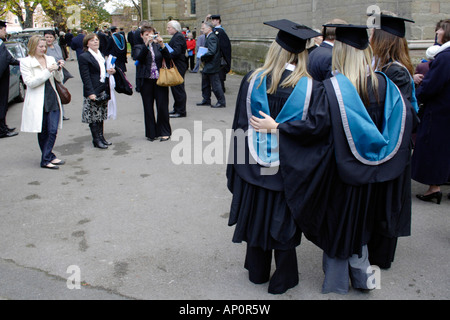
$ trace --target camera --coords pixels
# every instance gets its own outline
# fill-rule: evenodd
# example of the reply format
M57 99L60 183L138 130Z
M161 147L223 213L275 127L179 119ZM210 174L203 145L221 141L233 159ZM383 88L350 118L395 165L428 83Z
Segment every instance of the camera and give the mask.
M154 41L158 36L158 34L155 34L151 36Z

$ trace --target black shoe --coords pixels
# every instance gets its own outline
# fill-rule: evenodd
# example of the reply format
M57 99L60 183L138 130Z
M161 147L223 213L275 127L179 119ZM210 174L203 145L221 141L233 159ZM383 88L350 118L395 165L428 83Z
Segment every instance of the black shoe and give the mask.
M186 115L184 115L177 113L172 114L168 115L171 117L169 118L177 118L186 117Z
M438 205L439 204L440 204L442 197L442 192L438 191L427 195L417 194L416 197L421 200L424 201L430 202L432 199L436 199Z
M208 102L203 100L202 102L195 104L198 106L210 106L211 104L211 102Z
M8 131L0 135L0 138L4 138L16 136L20 133L17 132Z
M8 128L10 127L7 128L8 132L12 132L15 131L16 128Z
M147 140L152 142L156 140L158 138L151 138L147 137Z
M162 142L170 140L170 136L166 137L164 137L160 138L160 142Z
M177 111L173 110L169 112L169 116L171 114L175 114L176 112Z
M70 119L70 118L63 116L63 121L71 120Z
M215 105L210 107L215 108L224 108L227 106L224 104L218 103Z

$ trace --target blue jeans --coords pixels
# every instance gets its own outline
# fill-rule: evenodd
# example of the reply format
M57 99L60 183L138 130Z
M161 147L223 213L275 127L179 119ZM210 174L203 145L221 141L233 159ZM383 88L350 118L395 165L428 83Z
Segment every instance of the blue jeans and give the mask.
M40 166L45 166L49 164L53 160L57 158L52 152L56 139L60 117L60 110L56 110L58 111L44 112L43 114L42 129L40 133L38 133L38 141L42 154Z

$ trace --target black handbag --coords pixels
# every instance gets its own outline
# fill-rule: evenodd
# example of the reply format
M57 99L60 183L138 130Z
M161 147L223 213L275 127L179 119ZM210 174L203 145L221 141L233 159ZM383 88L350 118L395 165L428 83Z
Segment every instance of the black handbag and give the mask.
M132 85L130 84L122 70L118 67L115 68L116 71L114 75L115 85L115 91L119 93L123 93L127 95L132 95L133 93Z

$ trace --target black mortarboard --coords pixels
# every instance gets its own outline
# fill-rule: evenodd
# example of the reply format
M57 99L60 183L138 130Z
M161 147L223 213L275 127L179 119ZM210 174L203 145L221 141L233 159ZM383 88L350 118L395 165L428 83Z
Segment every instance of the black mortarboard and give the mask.
M110 29L111 32L113 32L118 29L117 28L116 26L111 26Z
M367 31L368 26L364 25L340 24L328 24L323 27L336 27L336 40L347 44L358 49L363 50L367 48L369 44L369 41Z
M397 36L400 37L404 37L406 32L405 31L405 21L414 23L414 21L409 19L398 17L380 14L380 25L381 29L387 32Z
M0 28L6 27L7 22L5 21L1 21L0 19Z
M216 15L218 14L214 15L211 15L211 19L217 20L216 19L220 20L221 19L220 15Z
M276 28L280 30L278 33L275 41L283 48L288 51L296 54L300 53L305 50L307 40L321 35L321 34L306 26L285 19L273 21L265 22L263 24Z

